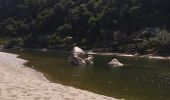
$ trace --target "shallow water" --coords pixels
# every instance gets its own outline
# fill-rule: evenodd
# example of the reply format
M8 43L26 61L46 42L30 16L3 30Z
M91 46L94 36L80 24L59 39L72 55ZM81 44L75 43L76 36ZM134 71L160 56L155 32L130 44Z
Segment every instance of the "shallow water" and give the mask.
M31 66L40 71L43 72L46 77L51 81L78 88L83 89L94 92L96 93L114 97L117 98L123 98L126 100L170 100L170 60L164 60L152 59L133 57L126 57L104 56L95 56L94 62L94 66L74 66L67 63L67 61L68 53L59 51L57 52L43 52L30 50L18 51L14 50L16 51L7 51L10 52L15 53L20 55L20 57L26 59L30 61L27 65ZM123 68L111 68L106 64L114 58L116 58L126 66Z

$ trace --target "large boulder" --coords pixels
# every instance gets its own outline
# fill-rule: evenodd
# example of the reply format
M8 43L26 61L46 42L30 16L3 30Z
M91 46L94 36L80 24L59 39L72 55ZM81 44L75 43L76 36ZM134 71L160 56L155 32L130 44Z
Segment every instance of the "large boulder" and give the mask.
M74 47L71 53L71 54L68 59L68 62L75 65L84 65L93 64L93 57L85 53L82 49L78 47Z
M78 47L74 47L71 53L73 54L71 55L75 55L79 57L84 57L86 55L84 51L80 48Z
M113 59L112 61L107 64L113 67L122 67L124 65L117 60L118 59Z

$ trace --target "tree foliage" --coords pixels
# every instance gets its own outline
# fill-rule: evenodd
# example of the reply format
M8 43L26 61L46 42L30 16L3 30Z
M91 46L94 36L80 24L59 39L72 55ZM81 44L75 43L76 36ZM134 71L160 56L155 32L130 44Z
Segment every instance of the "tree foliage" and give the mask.
M161 46L165 44L169 46L167 43L168 39L163 37L169 37L168 29L170 28L170 0L0 0L0 38L17 39L22 40L24 46L39 47L43 46L47 47L50 45L62 44L62 40L67 37L73 37L73 41L79 45L83 41L84 45L93 47L93 45L97 44L102 46L101 42L108 42L113 47L118 46L116 44L122 45L127 44L131 44L132 40L136 39L135 36L146 41L150 41L154 36L156 37L154 39L159 41ZM145 30L147 28L154 28L154 27L166 30L166 32L162 32L155 35L149 35L151 33L147 32L144 36L141 30Z

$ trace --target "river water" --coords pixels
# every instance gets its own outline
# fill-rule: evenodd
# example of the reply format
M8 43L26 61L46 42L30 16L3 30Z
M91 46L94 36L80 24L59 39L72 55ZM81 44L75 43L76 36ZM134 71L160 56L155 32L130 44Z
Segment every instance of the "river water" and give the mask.
M70 86L71 86L85 90L91 91L96 93L122 99L123 98L126 100L170 100L170 60L163 60L153 59L134 57L127 57L105 56L94 56L94 65L90 66L75 66L68 64L67 59L69 53L61 51L55 52L45 52L30 50L26 50L20 51L14 50L16 51L9 51L20 55L20 57L30 61L26 64L41 72L43 72L46 77L53 82L55 82ZM116 58L126 66L122 68L111 68L106 64L114 58Z

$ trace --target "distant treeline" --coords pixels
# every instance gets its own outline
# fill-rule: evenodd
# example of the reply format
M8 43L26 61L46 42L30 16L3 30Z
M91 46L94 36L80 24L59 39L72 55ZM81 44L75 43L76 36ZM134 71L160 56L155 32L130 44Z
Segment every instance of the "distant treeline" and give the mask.
M110 48L114 50L129 51L154 51L161 48L165 49L169 49L170 45L170 36L169 32L170 26L170 0L0 0L0 38L5 41L6 46L9 47L18 46L22 47L43 48L58 48L64 46L69 46L73 44L83 46L87 48Z

